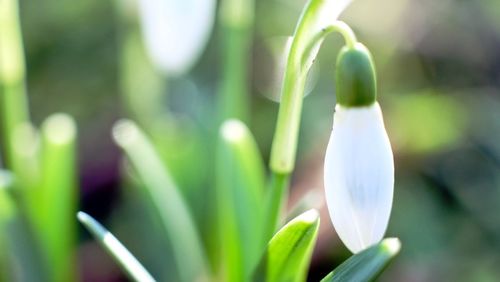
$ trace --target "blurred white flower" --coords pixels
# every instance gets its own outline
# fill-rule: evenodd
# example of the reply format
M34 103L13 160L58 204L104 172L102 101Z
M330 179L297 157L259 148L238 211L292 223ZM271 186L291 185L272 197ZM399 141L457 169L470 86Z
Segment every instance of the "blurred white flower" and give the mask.
M161 70L170 75L179 75L188 71L194 64L201 54L209 38L214 22L216 4L215 0L139 0L140 16L143 33L147 50L154 64Z
M360 107L347 107L337 104L332 131L325 158L324 176L327 204L333 224L341 240L352 252L356 253L380 241L383 237L387 227L392 205L394 178L394 166L392 150L384 125L380 105L376 102L372 105Z

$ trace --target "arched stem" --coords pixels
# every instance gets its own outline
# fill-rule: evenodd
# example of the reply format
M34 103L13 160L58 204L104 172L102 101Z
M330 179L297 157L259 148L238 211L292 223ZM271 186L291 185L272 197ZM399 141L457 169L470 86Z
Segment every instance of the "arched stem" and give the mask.
M273 233L279 220L283 202L288 186L288 182L295 165L296 154L304 91L308 72L316 56L325 37L332 32L337 31L343 35L347 46L354 47L357 43L356 37L347 24L339 21L332 21L346 6L338 7L336 12L330 1L316 0L310 0L306 6L297 25L287 60L281 94L281 102L271 151L270 166L273 176L273 180L268 195L266 210L268 223L266 227L266 237ZM327 17L325 11L329 11Z

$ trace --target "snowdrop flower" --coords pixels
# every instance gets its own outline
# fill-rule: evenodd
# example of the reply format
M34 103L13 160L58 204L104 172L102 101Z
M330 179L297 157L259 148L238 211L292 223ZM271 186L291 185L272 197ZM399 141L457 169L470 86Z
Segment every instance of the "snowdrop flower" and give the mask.
M213 26L216 5L215 0L139 0L140 16L142 28L147 50L154 64L161 70L169 74L177 75L182 74L189 70L201 54L208 39Z
M353 47L344 47L340 53L337 62L337 103L335 110L333 127L325 158L324 177L327 204L332 222L341 240L354 254L378 242L382 239L388 224L392 204L394 177L394 167L392 149L384 125L381 109L376 100L376 80L374 67L370 53L362 44L358 43Z

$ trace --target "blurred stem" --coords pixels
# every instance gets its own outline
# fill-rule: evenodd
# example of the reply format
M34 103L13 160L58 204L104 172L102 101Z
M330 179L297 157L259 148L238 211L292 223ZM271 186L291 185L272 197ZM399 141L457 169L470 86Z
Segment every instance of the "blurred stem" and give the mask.
M141 130L131 121L124 120L117 123L113 129L113 136L116 143L123 149L131 163L136 170L142 182L144 183L150 204L154 206L160 219L163 227L169 235L177 268L181 277L181 281L200 281L209 277L210 275L202 242L189 210L178 188L173 181L171 177L168 169L161 160L157 152Z
M40 191L39 187L40 183L40 158L39 131L30 123L28 122L17 125L13 132L12 139L14 143L12 149L16 157L12 161L12 171L14 172L16 179L16 188L20 188L22 200L27 213L31 217L30 221L35 219L40 210Z
M281 219L281 213L286 197L290 179L290 174L273 173L271 179L270 188L268 192L266 206L266 220L264 230L264 242L267 242L274 234L278 226Z
M221 25L223 40L223 73L220 102L221 114L220 121L230 118L236 118L248 124L250 107L248 76L252 39L254 11L254 0L224 0L221 4Z
M133 118L150 133L153 125L160 119L166 118L164 103L166 94L166 88L165 81L161 75L155 70L146 54L145 49L143 45L137 12L128 1L119 0L117 3L120 21L120 37L121 41L120 68L120 76L121 90L123 94L127 109Z
M198 203L194 199L199 192L196 188L200 187L196 177L185 177L186 174L192 174L193 166L178 156L184 154L189 150L193 143L198 142L196 128L189 124L188 128L178 116L168 110L168 83L164 73L160 73L154 66L147 53L143 40L137 8L137 1L117 0L117 7L119 18L121 48L120 61L120 85L128 116L138 123L152 141L154 146L160 154L163 162L168 165L172 174L193 212L194 218L199 219L199 212L193 209Z
M223 264L223 281L247 281L258 260L265 243L260 236L255 235L262 234L265 210L263 209L265 178L265 167L256 143L248 128L240 121L232 119L224 122L221 127L217 148L216 161L216 190L217 198L216 205L218 213L218 232L220 239L218 248L221 253L222 262L218 267Z
M76 224L73 216L76 212L77 194L76 149L76 126L74 121L70 116L63 114L53 114L42 125L42 184L38 199L41 209L37 212L41 214L37 218L36 226L40 232L43 251L48 261L49 273L52 281L76 281L75 255L76 237Z
M4 261L0 261L0 281L48 281L45 266L37 239L34 231L33 224L27 220L17 202L12 190L17 184L17 177L6 171L0 170L0 255Z
M10 277L12 274L10 270L11 266L8 259L8 248L6 232L7 227L8 223L13 217L15 213L15 206L13 201L11 197L7 191L12 188L13 184L13 176L9 173L0 169L0 281L12 281L14 277Z
M25 65L21 32L19 17L18 4L18 0L2 0L0 3L0 123L2 139L7 141L2 146L3 156L6 168L11 168L13 159L16 158L14 150L13 133L17 125L28 121L29 117L25 85Z

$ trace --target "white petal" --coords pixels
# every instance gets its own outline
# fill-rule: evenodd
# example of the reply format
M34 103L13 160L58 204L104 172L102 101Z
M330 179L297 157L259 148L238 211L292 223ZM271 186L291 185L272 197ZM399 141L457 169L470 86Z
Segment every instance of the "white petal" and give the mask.
M394 169L393 156L389 140L385 130L380 106L376 103L368 107L348 108L337 105L332 132L328 146L325 159L324 175L326 198L332 222L341 240L352 252L356 253L378 242L382 239L387 227L392 205L394 178Z
M187 71L195 62L201 54L206 43L207 43L213 24L215 12L215 0L139 0L139 4L142 28L147 50L155 65L169 74L181 74Z

